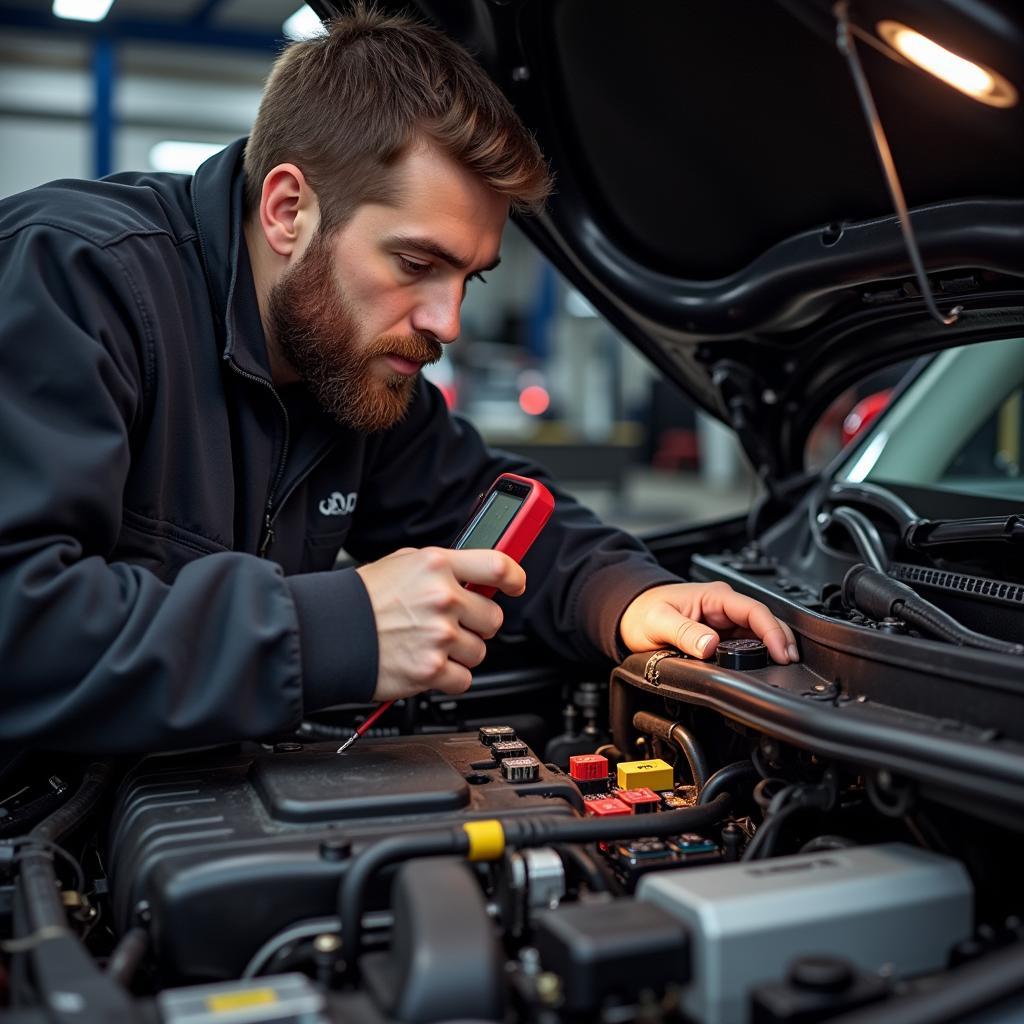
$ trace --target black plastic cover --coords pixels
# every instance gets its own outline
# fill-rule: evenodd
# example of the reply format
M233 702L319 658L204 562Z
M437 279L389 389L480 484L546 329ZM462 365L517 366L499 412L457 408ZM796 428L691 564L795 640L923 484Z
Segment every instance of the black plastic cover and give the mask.
M297 753L285 758L278 755L266 755L253 762L250 775L252 782L272 817L285 822L323 822L454 810L469 804L469 785L458 771L430 746L410 740L398 746L383 747L358 744L342 755L330 750Z
M148 757L125 779L112 811L109 873L114 927L120 934L141 921L148 926L162 980L168 984L236 978L267 941L298 922L336 921L337 895L351 855L369 843L399 831L413 833L480 818L549 815L575 817L583 798L568 777L541 765L538 781L520 784L504 780L498 767L474 768L483 750L475 733L360 740L348 755L337 756L336 743L284 746L272 752L257 745ZM390 876L386 871L365 898L368 911L385 906Z
M606 903L579 903L537 913L534 918L534 942L544 968L562 976L564 1007L569 1012L593 1011L609 996L632 1001L644 988L662 993L668 984L682 984L690 979L690 937L685 925L655 905L625 898Z

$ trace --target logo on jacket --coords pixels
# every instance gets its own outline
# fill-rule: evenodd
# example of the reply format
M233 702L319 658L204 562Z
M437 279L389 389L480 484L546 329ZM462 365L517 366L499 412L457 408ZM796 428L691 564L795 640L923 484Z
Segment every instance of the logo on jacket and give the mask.
M327 498L321 501L318 506L320 513L326 516L335 516L351 514L356 507L357 491L344 495L336 491Z

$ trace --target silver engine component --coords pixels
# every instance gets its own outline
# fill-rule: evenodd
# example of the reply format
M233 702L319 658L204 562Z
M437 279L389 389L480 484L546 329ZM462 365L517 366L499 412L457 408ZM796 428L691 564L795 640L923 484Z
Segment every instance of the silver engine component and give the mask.
M645 875L637 887L637 899L654 903L683 920L692 929L693 979L684 996L685 1010L703 1024L746 1024L750 1017L749 1000L753 986L782 977L793 960L804 955L825 954L846 957L864 970L901 978L944 968L951 947L971 934L973 923L973 887L963 867L958 861L900 844L888 844L776 858L769 861L690 868Z

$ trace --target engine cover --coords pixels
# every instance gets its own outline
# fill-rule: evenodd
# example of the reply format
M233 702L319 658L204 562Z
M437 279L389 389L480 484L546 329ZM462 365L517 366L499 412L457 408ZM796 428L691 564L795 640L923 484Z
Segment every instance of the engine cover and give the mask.
M164 981L236 978L262 944L284 928L304 920L334 917L339 886L352 849L400 830L413 832L496 815L549 814L574 816L583 807L579 791L567 776L541 765L536 782L507 782L475 734L363 740L340 757L334 744L280 744L273 752L260 748L147 757L124 781L113 809L109 876L116 928L122 932L138 922L148 926ZM378 894L368 893L367 908L385 905L387 875Z

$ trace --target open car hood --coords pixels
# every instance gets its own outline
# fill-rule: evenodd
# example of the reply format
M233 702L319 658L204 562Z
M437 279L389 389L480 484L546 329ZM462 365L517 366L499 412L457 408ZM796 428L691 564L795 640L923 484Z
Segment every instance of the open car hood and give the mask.
M936 300L942 311L964 306L957 324L944 328L927 313L846 60L838 50L832 5L824 0L652 0L627 7L607 0L419 0L391 7L417 10L474 52L535 133L556 174L556 192L544 216L524 219L521 226L562 273L626 336L705 410L735 427L753 463L776 480L801 470L805 436L832 397L871 370L947 345L1011 335L1024 321L1024 102L1000 109L971 99L885 49L874 29L882 19L897 20L1006 77L1024 98L1024 9L1009 0L861 0L850 7L859 54L890 143ZM329 0L318 0L321 16L333 13Z

